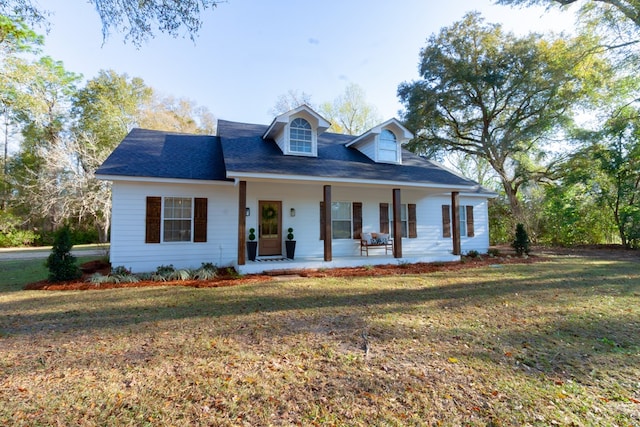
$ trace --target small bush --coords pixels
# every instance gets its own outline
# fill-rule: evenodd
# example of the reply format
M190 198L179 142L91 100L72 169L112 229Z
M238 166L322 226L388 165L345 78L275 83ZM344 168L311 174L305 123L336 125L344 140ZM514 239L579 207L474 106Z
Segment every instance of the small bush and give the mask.
M57 282L77 279L81 276L81 272L76 264L76 258L70 252L72 248L70 228L64 225L56 234L53 246L52 251L47 260L46 265L49 270L49 280L53 282Z
M101 273L94 273L89 277L87 281L92 284L97 285L99 285L105 283L109 283L110 278L109 277L109 276L102 275Z
M168 279L171 280L189 280L193 278L192 271L187 269L181 269L179 270L175 270L169 274Z
M480 254L479 253L477 250L471 250L466 253L466 256L471 258L475 258L479 257Z
M496 248L490 248L487 253L489 256L494 257L500 256L501 254L500 250Z
M132 274L130 270L123 266L115 266L111 271L111 275L130 275Z
M518 223L516 227L515 238L511 246L515 249L517 255L521 256L524 254L528 255L530 250L529 247L530 243L528 235L522 223Z
M161 275L168 275L174 272L175 270L174 266L171 264L167 265L161 265L156 268L156 274Z
M201 267L193 273L194 278L198 280L210 280L216 277L217 273L215 268L209 268Z
M200 269L215 270L213 271L217 270L217 268L215 264L210 262L202 262L201 265Z

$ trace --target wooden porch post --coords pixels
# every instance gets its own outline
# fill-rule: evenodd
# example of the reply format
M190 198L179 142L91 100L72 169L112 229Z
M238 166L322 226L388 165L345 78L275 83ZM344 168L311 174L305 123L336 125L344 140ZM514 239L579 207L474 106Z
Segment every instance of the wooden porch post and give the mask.
M324 261L332 261L332 232L331 209L331 186L326 184L323 188L324 216L325 220L324 223Z
M459 205L459 192L451 192L451 206L452 228L452 237L453 255L461 255L461 245L460 228Z
M238 250L237 259L238 265L245 265L246 261L245 254L246 218L246 181L239 181L239 194L238 217Z
M401 210L401 189L393 189L392 193L393 199L393 232L394 238L393 253L395 258L402 258L402 243Z

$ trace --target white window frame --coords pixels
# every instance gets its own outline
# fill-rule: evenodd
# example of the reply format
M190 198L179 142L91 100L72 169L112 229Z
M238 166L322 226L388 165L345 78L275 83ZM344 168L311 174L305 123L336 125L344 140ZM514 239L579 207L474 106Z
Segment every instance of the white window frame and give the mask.
M331 205L332 239L339 240L343 240L352 239L353 221L353 209L352 202L340 201L332 202ZM343 231L339 230L335 227L335 222L345 223L345 225L348 221L348 235L343 235L337 236L335 231ZM346 217L341 218L336 216L333 212L339 212L341 211L348 212L348 218ZM345 209L338 209L339 207L344 205Z
M402 237L407 239L408 235L408 204L401 204L401 218ZM389 229L391 237L393 237L393 204L389 202L388 207L389 211L388 215L389 221Z
M289 138L289 152L294 153L308 155L312 155L313 153L314 140L313 129L310 122L302 117L295 117L291 122L289 126L288 134ZM309 139L294 138L293 135L294 132L308 134ZM294 126L295 121L301 121L305 123L308 127L304 127ZM305 148L308 142L308 151L305 149L301 150L296 148ZM294 149L294 143L296 146Z
M398 163L398 144L396 135L392 131L388 129L383 129L378 137L378 161L385 162L389 162ZM392 138L384 137L387 135L391 135ZM394 148L390 148L392 143Z
M176 243L193 242L194 230L194 197L172 196L162 197L162 224L161 231L162 235L161 240L164 243ZM189 221L189 226L187 231L186 227L178 230L179 234L186 234L185 238L182 238L167 240L167 235L172 233L167 233L167 226L169 222L178 222L181 221ZM189 201L189 206L188 210L189 216L186 216L186 209L182 206L177 213L174 206L170 216L168 216L167 210L172 207L167 206L167 200L176 200ZM172 216L175 214L181 215L183 216Z
M471 205L458 205L459 212L459 216L460 238L464 238L468 237L467 228L467 206L473 206ZM453 238L453 214L452 209L450 204L449 209L450 221L449 230L451 237L448 238Z
M466 206L468 205L460 205L459 208L459 214L460 236L462 237L467 237L467 225Z

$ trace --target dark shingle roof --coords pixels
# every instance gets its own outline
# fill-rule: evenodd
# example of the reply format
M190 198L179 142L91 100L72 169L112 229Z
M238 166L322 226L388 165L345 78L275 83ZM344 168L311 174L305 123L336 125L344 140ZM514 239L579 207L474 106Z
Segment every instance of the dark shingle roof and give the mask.
M354 136L330 133L324 133L318 136L318 157L284 156L273 140L263 140L262 136L269 126L232 122L219 120L217 130L222 142L226 168L233 173L255 173L320 177L331 179L348 179L408 182L450 186L477 186L477 183L459 176L430 161L405 150L402 154L402 165L376 163L355 148L348 148L343 145L352 140Z
M168 132L142 129L133 129L114 151L96 171L96 175L107 175L141 177L210 180L227 180L219 137L210 136L169 133Z
M261 139L269 126L218 120L218 136L180 134L134 128L95 173L99 175L111 176L209 180L219 180L228 181L227 170L231 175L254 174L266 174L286 176L303 176L330 180L359 180L410 183L421 185L468 187L469 191L484 190L476 183L460 176L435 163L405 150L402 154L402 165L376 163L355 148L345 146L354 136L330 133L324 133L318 136L318 157L288 156L281 152L275 141Z

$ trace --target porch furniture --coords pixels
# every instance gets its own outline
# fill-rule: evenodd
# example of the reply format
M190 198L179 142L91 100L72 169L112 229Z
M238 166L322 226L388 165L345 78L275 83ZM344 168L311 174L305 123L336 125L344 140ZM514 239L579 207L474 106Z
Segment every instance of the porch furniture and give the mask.
M385 248L385 255L388 254L388 250L391 250L393 254L393 241L388 234L371 232L373 233L361 233L360 246L360 255L367 254L365 255L369 256L369 248Z

